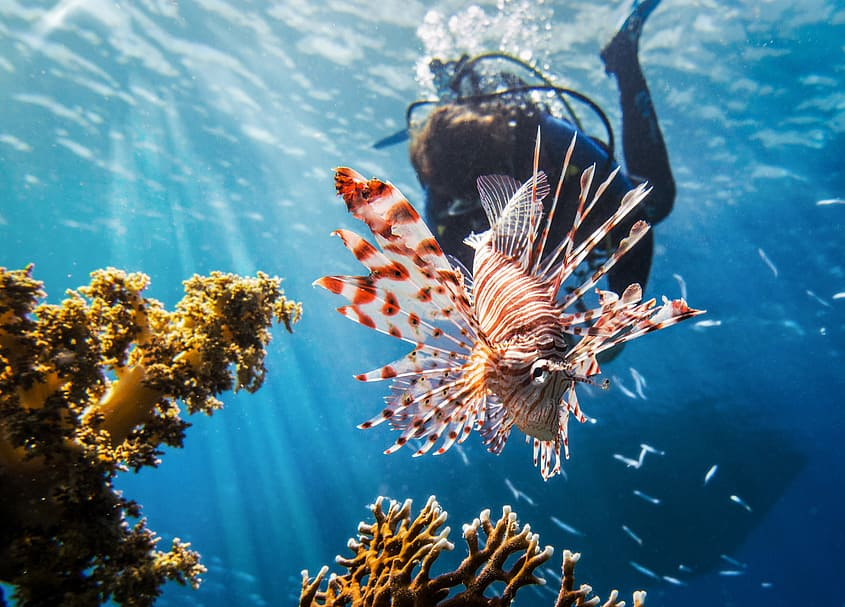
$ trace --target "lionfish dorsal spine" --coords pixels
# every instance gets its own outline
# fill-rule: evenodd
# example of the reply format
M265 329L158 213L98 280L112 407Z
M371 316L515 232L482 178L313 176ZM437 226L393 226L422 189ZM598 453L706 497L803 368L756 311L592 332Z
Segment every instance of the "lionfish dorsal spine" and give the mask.
M577 132L573 136L565 155L560 175L546 220L546 222L537 247L532 266L531 273L535 275L540 275L544 273L540 271L541 263L556 211L558 202L574 150L577 137ZM535 149L535 166L537 163L538 154ZM538 131L538 142L539 140L539 129Z
M628 236L622 239L616 249L601 266L597 269L580 285L567 295L562 304L562 308L565 309L570 306L573 302L579 299L598 283L598 281L610 271L610 269L648 233L651 226L644 221L640 220L635 223L632 227Z
M641 203L651 190L646 183L642 183L625 194L618 208L605 222L578 245L574 247L562 261L559 276L565 277L570 275L588 256L595 247ZM647 223L640 221L631 229L629 246L622 248L618 255L614 254L608 260L609 264L602 274L611 268L629 249L647 233L650 227ZM571 294L563 301L564 310L578 299Z
M500 175L480 176L477 181L481 202L491 226L489 231L482 234L483 240L476 241L476 247L490 239L494 250L516 261L528 272L532 246L536 239L536 232L543 212L542 199L550 190L546 176L542 171L520 186L513 178Z

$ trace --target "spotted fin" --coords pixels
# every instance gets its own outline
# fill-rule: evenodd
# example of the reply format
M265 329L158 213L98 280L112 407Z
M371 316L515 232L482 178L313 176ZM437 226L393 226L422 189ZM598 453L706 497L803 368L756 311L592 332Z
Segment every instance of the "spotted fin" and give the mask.
M381 251L354 232L342 229L335 232L351 252L370 271L367 276L330 276L319 279L315 284L346 297L352 305L340 309L341 313L363 324L403 339L407 330L416 341L427 332L418 324L422 319L447 321L441 330L462 340L475 331L469 300L460 271L452 267L431 233L416 211L392 184L375 179L367 180L351 169L341 168L336 171L335 183L350 212L369 227Z
M451 266L435 238L418 213L403 195L392 184L376 179L367 180L360 173L348 168L342 167L335 170L335 185L337 192L344 200L351 214L368 225L377 243L386 253L392 251L413 261L416 266L431 265L435 270L452 271Z
M366 326L413 344L414 348L402 358L380 368L355 376L362 381L391 380L390 393L381 412L359 426L369 428L387 421L401 433L388 454L406 445L416 448L415 455L426 453L440 440L436 453L442 453L457 441L463 440L484 416L484 397L481 381L467 373L470 354L478 333L477 323L472 313L469 293L463 272L451 265L417 212L395 187L376 179L367 180L351 169L341 168L336 171L335 184L349 211L368 226L378 247L351 231L339 230L334 233L369 272L366 276L325 276L314 283L346 298L350 303L337 309L341 314Z

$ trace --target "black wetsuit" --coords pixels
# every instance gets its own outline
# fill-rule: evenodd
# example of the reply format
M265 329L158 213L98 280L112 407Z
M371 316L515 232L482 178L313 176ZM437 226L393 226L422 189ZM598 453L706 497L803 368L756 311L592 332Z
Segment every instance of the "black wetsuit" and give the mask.
M593 216L579 231L583 239L616 210L624 194L636 183L646 180L653 189L645 200L610 236L610 242L603 243L603 253L612 252L636 220L643 219L653 226L666 217L672 209L675 196L675 186L665 146L647 86L637 59L636 49L623 39L611 53L603 53L608 72L617 75L622 113L622 140L627 172L619 174L604 195ZM479 202L457 204L452 200L437 196L423 183L426 193L425 218L447 253L457 258L468 268L472 268L472 250L462 242L470 232L480 232L489 228ZM576 128L572 123L541 112L522 130L533 135L522 138L514 149L511 164L517 174L510 175L522 182L530 178L533 160L534 134L539 123L541 133L540 169L546 173L553 191L557 183L563 158ZM617 165L604 148L580 132L550 238L549 251L569 230L577 206L580 172L594 163L597 167L593 188L602 181ZM629 284L638 283L645 289L653 253L653 235L650 231L608 274L610 289L620 294ZM595 266L602 261L600 255L590 260Z

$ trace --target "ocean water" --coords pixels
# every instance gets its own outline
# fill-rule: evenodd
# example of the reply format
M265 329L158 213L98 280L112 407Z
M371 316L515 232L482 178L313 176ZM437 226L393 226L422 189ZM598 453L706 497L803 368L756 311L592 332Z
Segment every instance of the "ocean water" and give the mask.
M678 297L683 282L691 305L708 310L704 325L692 321L636 341L602 370L614 381L610 391L581 394L581 405L598 423L570 426L571 457L563 475L544 483L516 433L500 457L487 453L477 436L440 457L381 454L394 439L384 426L365 432L354 427L378 410L387 385L360 383L351 376L397 358L405 348L334 313L340 301L310 284L323 274L358 273L353 259L329 232L338 227L359 229L334 194L331 169L341 164L391 180L415 203L422 198L404 146L373 151L372 142L402 127L406 104L427 94L419 69L431 57L499 49L521 56L600 102L618 129L616 86L602 69L597 50L612 35L622 4L598 2L360 2L352 1L100 0L0 1L0 265L17 269L32 261L53 302L99 267L114 266L151 275L150 295L172 306L180 297L182 279L214 270L282 275L287 295L303 302L305 315L292 336L277 329L270 347L267 384L256 394L224 395L225 409L210 418L194 418L183 450L166 452L160 468L122 477L119 487L143 505L149 525L167 539L177 535L202 553L209 570L199 591L168 585L158 605L294 605L303 568L313 573L342 553L376 495L414 499L418 508L433 494L449 512L455 551L441 559L444 569L461 557L460 526L488 507L496 514L508 503L557 551L547 568L557 570L563 547L583 553L575 575L605 598L610 588L648 590L648 606L844 604L839 583L845 547L844 355L845 351L845 172L845 3L829 1L664 0L646 25L640 51L679 186L674 211L656 230L657 247L648 292ZM528 588L519 592L518 605L552 605L553 592ZM640 469L628 468L612 454L636 458L643 442L664 453L647 455ZM636 392L632 368L648 381L641 395ZM631 561L656 573L655 580L632 567ZM660 500L658 505L636 496L635 489ZM719 469L706 486L703 477L714 464ZM624 532L623 524L642 538L641 546Z

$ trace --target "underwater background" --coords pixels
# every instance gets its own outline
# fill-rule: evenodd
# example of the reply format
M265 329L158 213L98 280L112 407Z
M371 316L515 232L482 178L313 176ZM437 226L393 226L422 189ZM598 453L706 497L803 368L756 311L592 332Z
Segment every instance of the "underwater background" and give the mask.
M194 417L183 449L167 451L159 468L121 476L118 486L142 504L150 527L165 537L190 541L209 569L198 592L168 584L158 605L286 605L298 601L302 568L314 573L342 552L377 495L414 499L418 509L434 494L448 512L455 549L438 567L463 557L460 526L488 507L496 516L507 503L557 552L546 568L556 573L563 547L582 553L575 580L590 583L599 595L645 588L650 606L841 604L845 541L844 355L845 351L845 4L838 2L664 0L646 24L639 52L670 154L678 189L674 211L656 229L656 253L646 295L686 296L708 315L630 344L603 371L612 389L582 393L581 405L598 423L570 426L571 459L564 463L565 475L543 482L518 434L499 457L488 454L477 435L440 457L381 454L394 438L385 426L365 432L354 427L378 411L388 385L357 383L352 376L398 358L406 347L344 319L333 310L343 302L310 285L324 274L357 274L359 268L330 231L339 227L360 230L334 193L331 168L344 164L394 182L415 204L423 200L404 145L374 151L371 143L403 127L406 104L430 93L418 75L429 58L501 50L522 57L601 103L619 132L616 84L605 74L597 52L613 33L624 6L602 2L417 2L158 0L63 0L56 2L0 0L0 266L19 269L32 261L53 302L106 265L150 274L149 294L171 306L181 297L183 279L214 270L282 275L287 296L304 302L304 317L292 336L278 328L269 349L267 382L256 394L224 395L225 408L210 418ZM557 584L548 574L549 588L521 590L516 604L552 605ZM647 455L642 468L628 468L614 454L637 458L643 442L664 453ZM659 581L642 574L631 562L658 573ZM634 494L635 490L661 500L657 505ZM648 382L635 390L637 372Z

